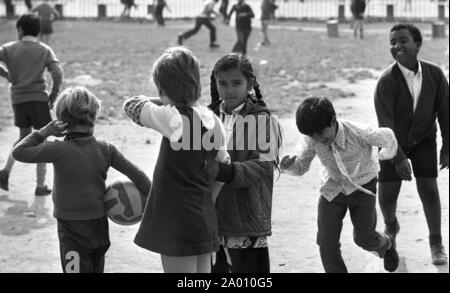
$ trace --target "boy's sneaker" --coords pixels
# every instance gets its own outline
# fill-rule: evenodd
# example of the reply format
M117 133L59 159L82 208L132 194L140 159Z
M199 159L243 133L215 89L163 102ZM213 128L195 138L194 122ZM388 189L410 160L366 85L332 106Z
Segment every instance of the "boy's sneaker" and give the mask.
M43 196L51 194L52 190L47 187L47 185L43 186L45 187L36 187L35 191L35 195L38 196Z
M219 44L213 43L211 45L210 43L210 48L218 48L221 46Z
M444 249L443 245L441 243L437 243L437 244L430 245L431 252L432 262L434 265L443 265L447 263L447 256Z
M395 242L396 236L400 231L400 227L397 219L394 223L385 223L385 228L384 233L392 237L394 240Z
M9 173L4 169L0 171L0 188L5 190L7 191L9 190L8 183L9 177Z
M182 46L183 44L183 36L182 35L178 35L177 41L178 45Z
M389 248L386 252L383 259L384 263L384 269L390 272L394 272L398 267L399 265L399 258L398 254L396 250L396 246L395 239L390 235L387 236L389 237L391 243Z

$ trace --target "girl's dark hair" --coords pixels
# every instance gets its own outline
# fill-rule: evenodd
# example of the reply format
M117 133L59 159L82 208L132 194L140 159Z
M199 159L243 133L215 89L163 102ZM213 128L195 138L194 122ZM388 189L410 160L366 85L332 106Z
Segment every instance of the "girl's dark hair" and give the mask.
M417 27L412 24L404 23L400 23L402 24L397 24L392 27L390 31L390 32L397 31L403 29L408 29L411 34L413 38L414 42L418 43L420 47L422 43L422 36L420 31Z
M17 20L16 25L17 29L21 28L23 30L24 34L25 35L37 37L39 35L41 28L41 21L40 17L36 15L31 13L26 13L28 14L24 14Z
M320 133L324 128L331 126L331 121L336 115L335 111L331 102L327 97L318 97L314 96L305 99L301 103L298 108L296 112L296 123L299 131L303 134L308 136L312 136L316 133Z
M253 84L253 87L257 100L262 100L262 95L260 90L259 85L254 74L252 66L249 59L245 56L241 54L235 53L230 53L220 58L216 63L213 69L211 76L211 85L210 83L211 91L211 104L219 100L220 100L219 94L217 88L216 80L215 75L219 72L237 68L243 73L249 83Z

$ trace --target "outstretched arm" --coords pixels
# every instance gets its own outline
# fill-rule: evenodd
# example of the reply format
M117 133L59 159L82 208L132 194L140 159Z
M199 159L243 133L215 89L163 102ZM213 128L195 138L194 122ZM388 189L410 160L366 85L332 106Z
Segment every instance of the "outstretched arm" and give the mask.
M153 129L157 131L172 141L176 141L182 136L183 123L181 115L175 106L167 105L163 105L159 99L151 99L142 95L133 97L126 100L123 105L123 109L126 115L139 125Z

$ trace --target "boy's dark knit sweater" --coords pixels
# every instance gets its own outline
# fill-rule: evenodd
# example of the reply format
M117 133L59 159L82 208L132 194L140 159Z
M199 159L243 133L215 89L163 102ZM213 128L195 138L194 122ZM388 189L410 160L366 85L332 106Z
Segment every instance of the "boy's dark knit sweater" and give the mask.
M100 218L106 215L103 206L103 197L105 193L105 181L107 177L107 172L110 166L127 176L143 194L148 195L150 188L150 181L144 172L124 157L121 152L117 150L115 146L103 140L97 139L93 136L80 137L74 136L63 141L44 142L44 137L35 131L20 142L13 150L13 157L19 161L29 163L47 162L54 164L54 185L53 189L54 217L59 219L72 220L88 220Z

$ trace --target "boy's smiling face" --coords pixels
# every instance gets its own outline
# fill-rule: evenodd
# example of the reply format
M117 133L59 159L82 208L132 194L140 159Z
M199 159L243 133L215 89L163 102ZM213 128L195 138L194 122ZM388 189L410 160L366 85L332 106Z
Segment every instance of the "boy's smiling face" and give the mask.
M217 72L215 76L216 80L216 84L220 99L225 102L225 111L229 113L245 101L249 91L252 85L248 81L246 77L239 68L232 68L232 69Z
M401 29L390 32L390 48L391 54L395 60L407 68L412 69L411 66L415 66L417 60L417 56L420 49L420 44L414 41L413 37L411 33L408 29Z

